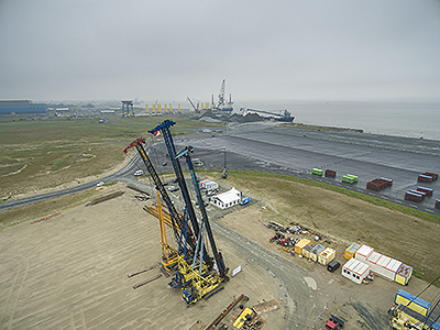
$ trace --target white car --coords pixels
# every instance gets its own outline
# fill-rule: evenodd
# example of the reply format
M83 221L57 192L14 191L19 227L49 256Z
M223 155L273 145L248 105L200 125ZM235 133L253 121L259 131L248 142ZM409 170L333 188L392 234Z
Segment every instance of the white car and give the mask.
M137 170L134 174L134 176L140 176L144 174L143 170Z
M98 187L100 187L104 185L105 183L102 181L98 183L97 186Z

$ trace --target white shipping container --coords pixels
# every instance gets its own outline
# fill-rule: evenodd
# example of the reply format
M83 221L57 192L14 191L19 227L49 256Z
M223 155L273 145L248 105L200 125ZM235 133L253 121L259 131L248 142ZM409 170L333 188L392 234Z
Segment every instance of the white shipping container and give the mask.
M396 274L399 268L402 264L403 263L397 260L393 259L392 259L386 268L391 272L392 278L390 279L394 281L396 277Z
M376 271L376 273L383 276L391 279L394 280L394 276L390 277L389 271L387 271L386 267L389 263L391 260L391 258L384 255L379 259L379 260L377 264L379 266Z
M370 265L371 271L373 271L375 274L380 266L376 265L379 260L383 255L375 251L374 250L366 260L365 262L369 265Z
M355 255L355 259L360 260L358 261L366 262L366 260L374 250L375 249L366 245L362 245L356 252Z

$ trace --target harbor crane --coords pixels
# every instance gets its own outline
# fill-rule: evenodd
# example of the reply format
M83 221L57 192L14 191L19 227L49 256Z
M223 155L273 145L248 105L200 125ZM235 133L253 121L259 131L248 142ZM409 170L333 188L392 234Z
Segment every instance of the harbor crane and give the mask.
M187 98L187 99L193 108L196 113L200 113L199 106L200 102L201 101L197 100L197 106L195 106L192 100L188 97Z
M225 79L223 79L221 85L220 91L218 97L218 102L217 106L215 106L214 97L212 94L211 109L213 110L226 111L230 112L233 110L232 105L233 104L231 94L229 96L229 102L226 102L225 97Z

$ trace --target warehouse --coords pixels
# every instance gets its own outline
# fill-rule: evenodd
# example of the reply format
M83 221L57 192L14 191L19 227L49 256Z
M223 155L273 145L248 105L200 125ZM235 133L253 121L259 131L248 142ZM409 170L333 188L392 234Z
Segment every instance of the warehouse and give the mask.
M35 104L29 100L0 100L0 115L12 115L33 114L37 114L46 113L46 104Z

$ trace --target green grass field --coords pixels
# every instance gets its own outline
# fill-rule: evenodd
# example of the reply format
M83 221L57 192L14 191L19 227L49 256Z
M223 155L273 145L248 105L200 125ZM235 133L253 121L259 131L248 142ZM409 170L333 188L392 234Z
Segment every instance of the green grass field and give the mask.
M20 197L20 195L47 188L57 187L66 183L78 181L82 178L101 175L121 163L124 159L123 149L136 138L143 136L148 139L154 137L147 131L152 129L166 119L171 119L177 123L172 129L173 134L187 133L200 126L199 122L176 115L175 116L137 117L119 118L110 116L110 121L98 124L98 119L72 119L28 120L24 117L2 117L0 121L0 144L2 152L0 156L0 201ZM224 126L217 124L203 123L204 127L218 128Z

